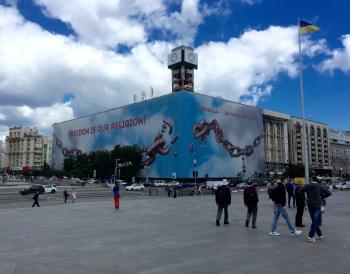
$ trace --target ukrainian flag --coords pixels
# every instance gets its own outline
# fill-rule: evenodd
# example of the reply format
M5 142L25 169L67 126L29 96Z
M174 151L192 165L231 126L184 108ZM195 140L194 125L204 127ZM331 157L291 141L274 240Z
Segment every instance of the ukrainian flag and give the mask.
M299 24L300 28L300 33L302 34L312 32L316 32L320 31L320 28L317 26L313 24L300 20Z

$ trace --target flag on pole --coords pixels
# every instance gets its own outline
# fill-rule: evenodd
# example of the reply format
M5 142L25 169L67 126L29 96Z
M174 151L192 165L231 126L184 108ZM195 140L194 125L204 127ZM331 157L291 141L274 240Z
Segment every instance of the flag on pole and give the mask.
M300 20L300 33L303 34L311 32L319 32L320 30L321 29L317 26L313 24Z

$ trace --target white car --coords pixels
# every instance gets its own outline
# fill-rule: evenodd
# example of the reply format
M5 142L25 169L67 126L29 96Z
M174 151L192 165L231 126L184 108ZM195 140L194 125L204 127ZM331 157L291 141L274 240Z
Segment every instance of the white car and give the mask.
M56 185L44 185L45 193L53 193L57 192L57 189Z
M144 188L145 188L143 184L133 184L131 185L125 187L125 188L127 191L136 190L144 190Z
M179 182L177 181L171 181L166 185L171 187L178 186L179 186Z
M152 185L156 187L160 187L167 186L166 182L162 180L158 180L154 181Z
M345 181L347 182L344 182L340 184L340 188L341 190L350 189L350 181Z

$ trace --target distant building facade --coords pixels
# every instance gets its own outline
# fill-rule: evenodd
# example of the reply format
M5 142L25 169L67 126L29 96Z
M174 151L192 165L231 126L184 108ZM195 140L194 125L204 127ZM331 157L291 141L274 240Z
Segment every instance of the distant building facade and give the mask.
M45 163L51 165L52 151L52 141L49 137L43 136L39 134L37 128L21 127L13 127L9 129L9 134L6 138L6 148L5 152L6 162L7 167L11 170L34 170L41 169Z
M332 169L330 164L329 141L329 130L328 125L321 123L313 121L307 120L306 123L307 147L309 166L312 175L313 171L318 174L330 174ZM292 117L288 122L289 148L289 163L295 165L304 165L303 135L302 124L302 119L296 117Z
M350 133L346 132L331 130L330 133L330 153L331 163L333 170L333 175L338 176L350 176Z
M288 165L289 161L288 140L288 122L291 118L289 115L268 110L264 109L263 112L264 134L265 156L266 161L265 164L265 170L270 174L279 174L283 173Z

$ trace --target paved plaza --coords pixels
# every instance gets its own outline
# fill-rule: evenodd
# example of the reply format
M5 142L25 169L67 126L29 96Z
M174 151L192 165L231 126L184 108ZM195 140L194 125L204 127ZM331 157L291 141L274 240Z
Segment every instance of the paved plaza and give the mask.
M164 197L138 197L121 200L121 210L114 210L112 198L107 200L48 206L43 202L41 208L31 208L29 203L27 208L0 209L0 274L20 274L117 273L282 273L349 273L350 235L349 231L350 221L350 192L336 192L329 198L322 228L326 238L322 241L312 245L306 242L307 228L299 238L290 236L284 221L280 221L277 231L282 235L278 237L268 236L272 219L272 205L265 194L261 194L258 215L258 229L244 228L245 209L242 204L242 193L234 193L229 211L230 217L230 225L215 226L216 207L212 196L168 198ZM294 219L295 209L289 209L290 216ZM305 223L310 224L307 211Z

